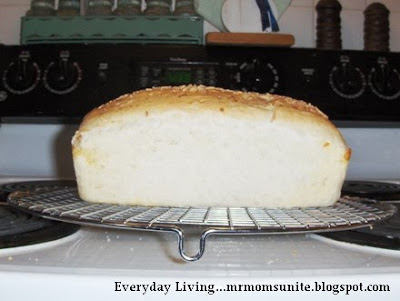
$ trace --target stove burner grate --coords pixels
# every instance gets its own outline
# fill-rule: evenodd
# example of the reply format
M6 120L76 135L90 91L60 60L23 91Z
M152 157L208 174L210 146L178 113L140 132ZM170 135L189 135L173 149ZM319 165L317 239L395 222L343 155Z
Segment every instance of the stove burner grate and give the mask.
M397 208L397 212L389 219L376 223L371 227L356 229L345 231L319 234L328 238L339 241L367 246L395 250L400 250L400 184L382 182L360 181L346 181L342 190L342 195L354 196L359 197L373 198L383 202L389 202Z
M80 226L57 222L45 219L22 212L9 207L6 202L8 195L13 192L20 191L47 191L51 189L68 187L76 185L74 181L34 181L32 182L19 182L0 185L0 204L6 206L0 206L0 248L6 248L23 246L46 242L58 239L76 233Z
M48 180L50 181L32 181L16 182L8 183L0 185L0 201L6 202L7 196L11 193L17 191L31 191L55 189L59 189L67 187L75 186L77 182L70 180L60 180L54 181Z
M381 200L400 200L400 186L399 184L383 182L363 181L346 181L342 188L342 194L344 195L364 197Z
M40 218L36 217L5 207L0 207L0 237L7 235L15 235L26 232L34 231L44 227L48 225L48 221Z

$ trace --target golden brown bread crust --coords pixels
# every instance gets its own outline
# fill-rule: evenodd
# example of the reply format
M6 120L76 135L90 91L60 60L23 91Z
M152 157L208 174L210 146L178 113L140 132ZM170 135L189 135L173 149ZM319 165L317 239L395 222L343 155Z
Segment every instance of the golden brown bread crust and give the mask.
M306 119L314 118L316 122L330 123L326 115L315 107L302 101L295 100L289 97L270 94L263 94L252 92L246 92L226 90L221 88L189 85L188 86L168 87L160 87L142 90L129 94L123 95L93 110L85 116L79 131L84 131L101 124L104 122L118 122L119 116L141 114L146 117L155 112L159 112L176 109L199 111L216 111L234 115L239 114L244 118L247 116L253 119L258 117L265 118L265 111L273 112L272 119L275 119L277 114L284 116L288 114L290 119L291 112L296 111L296 113L302 112L307 115ZM295 119L300 119L297 115Z

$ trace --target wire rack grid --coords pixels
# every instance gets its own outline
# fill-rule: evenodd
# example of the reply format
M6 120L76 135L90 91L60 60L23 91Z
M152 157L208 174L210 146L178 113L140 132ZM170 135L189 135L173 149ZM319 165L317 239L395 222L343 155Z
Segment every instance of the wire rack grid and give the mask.
M13 192L8 199L8 203L12 206L24 211L50 219L73 223L124 229L175 232L178 237L178 246L180 254L185 261L196 261L204 255L206 238L212 234L287 234L344 230L365 227L373 223L388 218L396 212L394 206L363 198L343 197L334 206L322 207L292 208L288 209L280 208L222 207L207 207L203 208L183 207L151 207L90 203L80 199L76 187L58 187L53 189L49 186L33 191ZM194 255L187 255L184 247L185 233L194 232L200 234L199 251Z

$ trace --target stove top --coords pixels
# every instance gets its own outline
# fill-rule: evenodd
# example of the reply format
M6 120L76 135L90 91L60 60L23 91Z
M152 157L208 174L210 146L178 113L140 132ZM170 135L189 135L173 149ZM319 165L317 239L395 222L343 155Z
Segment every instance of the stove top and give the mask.
M347 248L330 239L315 234L259 235L230 236L226 235L211 236L203 259L193 264L184 264L178 253L176 236L171 233L162 233L99 228L83 225L79 231L65 238L48 243L15 248L0 249L0 281L5 287L1 295L5 297L24 299L27 291L31 299L39 299L43 294L41 287L53 295L57 295L59 300L79 299L84 295L103 299L106 295L109 299L121 296L119 292L114 292L114 282L131 283L142 283L146 280L157 283L174 283L177 278L183 283L206 282L226 284L237 283L294 283L302 281L306 283L324 282L330 284L344 283L351 284L384 284L390 286L390 294L384 291L385 300L397 300L400 292L397 285L400 280L400 252L379 248L360 249L358 245L349 244ZM367 301L376 299L376 295L368 292L355 292L353 297ZM198 238L188 237L187 244L188 250L198 250ZM186 300L188 295L180 292L173 295L174 300ZM288 295L288 299L299 298L298 292L293 292L297 295ZM132 292L128 292L124 300L132 299ZM258 294L254 300L262 296L259 292L253 292ZM21 179L11 179L7 180L16 182ZM321 297L316 291L317 299ZM25 289L21 291L21 284Z
M16 191L40 190L53 185L54 189L74 185L73 181L32 181L30 182L17 182L0 185L0 249L25 246L52 241L65 237L74 233L79 229L79 226L71 224L62 223L44 219L21 212L11 208L7 205L6 200L9 193Z

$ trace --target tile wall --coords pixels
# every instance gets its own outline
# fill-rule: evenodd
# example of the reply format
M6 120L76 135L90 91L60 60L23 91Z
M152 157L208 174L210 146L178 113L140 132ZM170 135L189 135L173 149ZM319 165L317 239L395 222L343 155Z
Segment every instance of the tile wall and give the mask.
M342 32L343 48L348 49L363 49L363 12L367 5L373 2L382 2L390 9L391 41L390 45L392 51L400 51L400 0L341 0L343 9L341 14L342 20ZM287 33L292 33L296 39L296 47L315 47L315 29L316 17L315 6L318 0L292 0L292 3L280 20L281 31ZM30 4L30 0L0 0L0 43L7 44L19 44L20 18L29 8ZM206 24L205 31L213 31L212 25ZM251 0L242 0L246 2Z

